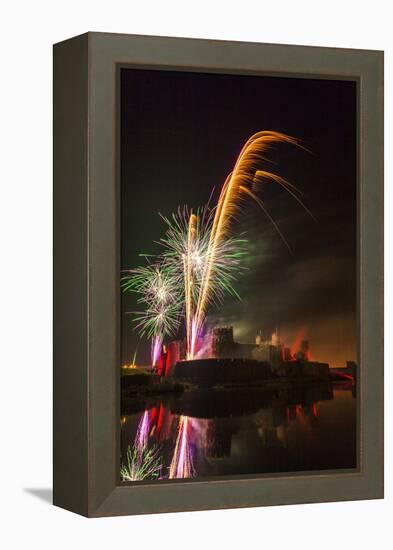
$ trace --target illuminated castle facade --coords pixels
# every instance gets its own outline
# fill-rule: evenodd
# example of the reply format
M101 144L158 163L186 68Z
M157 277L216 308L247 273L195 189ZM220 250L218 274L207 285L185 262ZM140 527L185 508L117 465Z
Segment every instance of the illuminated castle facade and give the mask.
M326 372L330 369L328 364L310 361L308 341L304 340L300 343L299 349L293 354L288 346L287 348L281 339L277 329L272 334L269 339L263 339L260 333L256 335L255 343L241 343L234 341L233 326L225 326L223 327L215 327L204 339L204 349L200 349L199 357L195 360L223 360L227 359L246 362L250 360L268 366L271 371L281 375L288 375L296 373L300 365L302 370L319 369ZM170 375L176 365L186 362L186 346L185 340L177 340L169 343L164 347L158 364L157 373L164 377Z
M210 356L220 358L249 358L267 362L272 365L276 365L285 361L301 360L304 361L309 361L309 343L305 339L301 343L300 348L293 357L290 348L286 347L281 340L277 328L272 334L270 339L263 339L260 333L256 335L255 344L242 344L234 341L233 332L233 327L229 326L227 327L217 327L212 330Z

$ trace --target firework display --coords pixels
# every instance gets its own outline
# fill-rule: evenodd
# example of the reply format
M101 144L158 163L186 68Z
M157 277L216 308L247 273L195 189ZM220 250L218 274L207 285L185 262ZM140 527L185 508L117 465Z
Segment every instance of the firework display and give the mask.
M142 336L147 336L151 341L151 355L152 365L156 366L160 353L163 340L165 336L174 334L179 325L179 314L181 306L181 301L176 288L176 279L169 266L157 264L151 264L146 266L134 269L122 278L121 285L124 291L132 291L140 295L138 302L142 307L142 311L136 312L134 318L137 328Z
M217 306L222 302L226 293L239 297L235 287L236 280L244 269L242 261L246 253L246 239L234 236L230 228L243 199L252 198L261 208L288 247L288 243L258 194L258 188L264 182L271 181L281 186L312 216L299 196L299 191L282 177L261 169L267 152L275 143L286 143L301 146L296 139L281 133L269 131L261 131L250 137L243 147L232 171L225 180L216 206L212 208L208 204L193 211L185 205L170 216L160 215L166 226L166 233L158 242L163 246L163 252L155 258L153 263L131 270L122 278L122 290L137 292L142 311L134 312L134 320L141 335L151 339L151 358L153 367L157 365L165 337L174 335L183 325L186 335L186 359L194 359L198 351L198 341L201 336L209 305Z
M303 203L297 195L297 189L284 179L270 172L260 170L261 166L266 159L265 154L274 143L288 143L299 146L299 142L295 139L282 133L267 131L261 131L250 137L243 147L238 157L233 170L226 179L222 188L216 209L208 244L208 257L203 270L201 285L192 326L191 348L190 355L194 355L197 340L200 335L210 301L219 254L219 250L229 233L231 224L243 198L248 196L255 200L272 223L287 246L289 246L279 228L267 210L262 200L256 193L257 184L265 180L276 182L286 189L304 207Z
M194 213L185 207L168 218L162 217L167 226L166 234L160 241L164 248L163 256L164 264L168 266L171 273L176 276L180 298L184 305L184 311L187 345L187 359L193 359L195 352L195 312L202 287L203 276L211 255L210 242L211 234L214 220L215 210L208 207L203 207ZM216 306L223 302L225 293L240 298L234 286L237 279L244 269L242 261L246 253L247 245L247 239L228 236L217 248L214 274L212 278L212 283L209 301Z
M191 422L189 418L185 416L182 416L179 421L178 429L178 433L172 460L169 469L169 479L184 478L192 478L196 474L193 462L192 450L190 444L190 438Z

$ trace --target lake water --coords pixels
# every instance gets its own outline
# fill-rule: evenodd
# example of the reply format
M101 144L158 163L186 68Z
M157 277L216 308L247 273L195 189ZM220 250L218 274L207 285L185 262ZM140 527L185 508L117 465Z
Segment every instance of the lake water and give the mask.
M121 423L121 460L124 467L122 471L124 481L146 481L150 479L175 479L277 473L356 467L356 398L354 386L350 383L288 386L267 390L249 388L233 390L197 390L163 398L123 399Z

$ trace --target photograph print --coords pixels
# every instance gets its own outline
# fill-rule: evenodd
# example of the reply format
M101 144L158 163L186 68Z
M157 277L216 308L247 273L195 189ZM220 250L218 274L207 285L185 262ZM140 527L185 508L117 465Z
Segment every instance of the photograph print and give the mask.
M358 469L357 240L357 85L355 81L256 75L211 73L122 67L119 78L120 271L118 275L121 307L120 422L119 478L121 483L164 482L324 473Z

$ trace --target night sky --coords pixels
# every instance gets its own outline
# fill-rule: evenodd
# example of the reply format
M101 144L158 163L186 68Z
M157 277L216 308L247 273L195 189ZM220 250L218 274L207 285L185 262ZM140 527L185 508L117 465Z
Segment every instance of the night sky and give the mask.
M300 338L309 339L312 359L329 362L333 366L344 366L346 360L356 360L356 86L355 82L273 77L206 74L200 73L121 69L121 269L130 269L145 264L139 253L159 253L162 249L154 242L164 235L164 224L157 213L169 214L185 203L194 209L206 203L214 187L213 204L245 141L254 133L261 130L279 131L301 139L309 153L291 145L277 145L269 155L272 162L262 167L284 177L302 191L303 199L316 218L316 223L287 192L273 183L267 183L261 190L261 196L292 248L290 253L260 208L250 200L245 203L232 229L234 236L245 232L248 243L247 269L235 285L242 301L228 297L220 310L209 310L209 323L233 326L236 341L253 343L258 330L266 337L277 327L283 340L290 347ZM138 309L134 294L122 295L122 363L130 363L140 337L132 329L132 312ZM138 364L148 364L149 347L143 340L138 347Z

